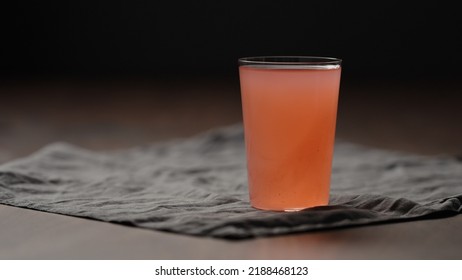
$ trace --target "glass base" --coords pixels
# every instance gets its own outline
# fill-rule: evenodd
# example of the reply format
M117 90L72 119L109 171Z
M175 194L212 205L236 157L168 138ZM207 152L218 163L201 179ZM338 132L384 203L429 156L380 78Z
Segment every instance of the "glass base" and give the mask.
M276 209L261 207L253 205L250 205L254 208L258 210L270 211L279 212L297 212L301 211L315 207L323 206L327 206L327 204L323 205L317 205L305 207L295 208L290 208Z

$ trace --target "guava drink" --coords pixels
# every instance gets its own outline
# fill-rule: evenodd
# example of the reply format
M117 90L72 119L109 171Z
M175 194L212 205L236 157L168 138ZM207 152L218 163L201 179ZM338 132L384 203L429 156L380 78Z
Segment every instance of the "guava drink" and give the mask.
M250 66L239 66L244 123L250 200L253 207L268 210L293 211L328 204L329 196L331 168L336 121L337 108L341 70L340 66L326 67L306 66L302 67Z

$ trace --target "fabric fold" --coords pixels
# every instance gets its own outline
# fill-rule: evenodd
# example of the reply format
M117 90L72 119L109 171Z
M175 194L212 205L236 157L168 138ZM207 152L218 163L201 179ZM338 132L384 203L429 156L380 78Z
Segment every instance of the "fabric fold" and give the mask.
M0 165L0 203L15 206L174 233L230 239L240 239L361 225L450 216L462 213L462 162L456 157L445 156L427 157L369 148L345 142L336 142L334 158L330 205L292 213L260 211L250 207L248 197L243 132L241 124L206 132L194 137L110 152L95 152L64 143L52 144L27 157Z

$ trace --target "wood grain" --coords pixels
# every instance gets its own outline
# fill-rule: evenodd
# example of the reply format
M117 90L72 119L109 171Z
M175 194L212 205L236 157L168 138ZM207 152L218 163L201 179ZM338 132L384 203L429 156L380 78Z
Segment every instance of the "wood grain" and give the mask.
M233 242L204 238L199 238L133 228L90 220L0 205L0 259L7 259L462 259L462 215L444 219L419 221L315 232ZM65 141L96 150L116 149L190 135L213 127L239 122L241 118L239 91L235 83L189 81L180 83L166 82L133 82L87 83L75 81L0 85L0 162L26 155L50 142ZM370 85L358 87L347 87L343 90L339 108L338 137L363 144L424 154L462 153L462 112L459 105L462 100L458 86L439 85Z

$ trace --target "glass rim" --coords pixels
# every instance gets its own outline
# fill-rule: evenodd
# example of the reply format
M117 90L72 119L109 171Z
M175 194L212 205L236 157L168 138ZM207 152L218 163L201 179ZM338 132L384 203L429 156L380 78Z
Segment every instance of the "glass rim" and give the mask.
M239 58L238 61L239 66L243 66L247 65L252 66L287 66L336 66L340 66L342 62L342 59L332 57L312 56L254 56L252 57L247 57Z

